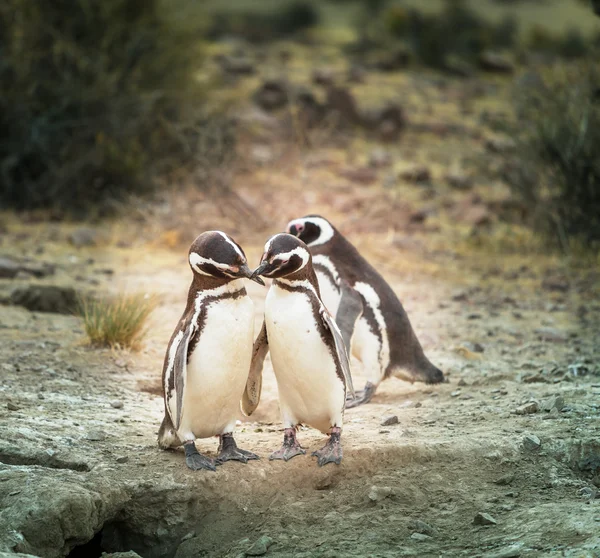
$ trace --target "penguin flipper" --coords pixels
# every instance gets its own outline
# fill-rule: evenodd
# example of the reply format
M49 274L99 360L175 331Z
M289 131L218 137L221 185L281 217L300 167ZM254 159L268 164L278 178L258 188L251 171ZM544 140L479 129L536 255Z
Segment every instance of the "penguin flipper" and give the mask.
M333 318L327 309L322 305L320 313L324 326L331 331L335 344L335 346L339 361L343 372L346 390L351 396L353 398L355 397L348 355L345 343L341 333Z
M262 372L265 358L269 350L266 324L263 320L263 324L260 332L254 343L253 352L248 379L246 385L240 404L242 412L246 416L250 416L258 406L260 399L262 384Z
M165 406L175 429L178 430L181 423L181 418L183 414L183 407L184 395L187 373L188 350L190 343L197 333L196 328L193 323L188 322L173 338L169 347L168 352L167 368L165 374Z
M363 306L362 299L359 293L350 286L347 282L342 280L340 284L341 294L341 298L335 319L343 338L348 354L351 354L351 341L355 326L357 321L363 313Z

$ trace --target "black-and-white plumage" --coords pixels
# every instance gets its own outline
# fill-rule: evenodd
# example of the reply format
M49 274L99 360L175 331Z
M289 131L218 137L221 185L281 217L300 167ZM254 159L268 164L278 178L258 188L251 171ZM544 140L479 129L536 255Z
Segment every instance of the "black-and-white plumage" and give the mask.
M395 376L412 381L423 381L427 383L438 383L444 380L443 373L427 359L413 330L404 308L392 289L378 272L363 258L352 244L325 218L315 215L311 215L290 221L287 227L288 232L304 241L310 249L322 294L322 300L335 317L349 351L360 360L369 379L365 387L354 401L349 401L347 407L357 406L370 400L382 380L391 376Z
M193 280L189 290L186 308L171 338L166 352L163 369L163 387L165 402L165 416L158 435L159 446L164 449L184 445L187 465L193 469L215 469L215 465L227 460L233 459L245 462L249 459L257 459L256 455L237 448L232 435L248 376L252 354L254 323L254 306L244 287L243 278L251 278L264 285L261 279L253 278L242 249L232 238L220 231L209 231L198 236L190 248L188 258L193 274ZM220 452L216 462L198 453L193 442L198 438L206 438L220 435Z
M331 436L323 448L312 454L317 456L319 465L331 462L340 463L342 456L340 439L346 395L354 396L348 359L343 338L333 318L321 301L318 284L312 265L310 252L302 241L288 234L280 234L268 239L261 262L254 274L272 278L273 282L265 300L265 322L254 349L255 355L244 401L248 412L258 402L252 395L256 390L268 344L278 387L280 405L285 431L283 447L271 455L271 459L289 459L304 452L296 439L296 427L300 424L307 424Z

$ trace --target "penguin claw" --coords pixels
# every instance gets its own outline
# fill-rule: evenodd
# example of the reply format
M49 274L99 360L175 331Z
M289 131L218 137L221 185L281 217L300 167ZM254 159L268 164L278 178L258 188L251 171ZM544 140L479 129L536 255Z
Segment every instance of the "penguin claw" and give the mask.
M226 461L234 460L246 463L250 460L256 460L260 458L257 455L249 451L238 448L236 443L232 435L228 433L220 436L220 442L219 453L215 463L220 464Z
M343 456L342 445L341 447L340 439L341 429L335 426L332 430L330 437L326 444L320 449L312 452L312 456L317 456L317 462L319 467L323 466L328 463L334 463L338 465L340 464Z
M220 463L216 463L211 459L198 453L193 453L195 454L186 455L186 464L189 469L194 470L199 470L204 469L212 471L216 471L216 466Z
M356 392L354 399L347 397L345 407L347 409L352 408L368 403L372 398L375 393L376 389L376 385L367 382L364 389L360 391Z
M237 448L232 449L227 449L222 451L218 456L216 461L219 465L225 461L234 460L246 463L250 460L258 460L259 456L249 451L244 450Z
M281 448L270 455L269 460L281 460L288 461L298 455L305 455L307 451L302 448L296 437L296 432L295 428L284 428L284 440Z
M287 462L294 457L298 455L302 455L306 454L306 450L305 450L298 445L294 447L286 447L284 446L270 455L269 460L283 460Z

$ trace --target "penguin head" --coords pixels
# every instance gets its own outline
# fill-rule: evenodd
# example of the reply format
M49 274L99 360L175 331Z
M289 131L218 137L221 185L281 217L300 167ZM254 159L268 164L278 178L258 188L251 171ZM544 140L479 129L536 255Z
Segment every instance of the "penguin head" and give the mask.
M253 272L253 276L258 276L260 275L271 278L278 278L287 276L297 272L304 268L311 260L310 252L305 243L296 237L286 233L280 233L270 238L265 245L263 255L259 267Z
M258 277L254 277L247 263L246 257L241 247L228 235L221 231L208 231L199 235L191 245L188 256L190 266L195 276L209 276L227 281L245 277L253 280L262 285L265 283Z
M308 246L314 246L324 244L332 239L335 233L334 227L323 217L316 215L310 215L304 217L292 220L287 224L286 232L299 238Z

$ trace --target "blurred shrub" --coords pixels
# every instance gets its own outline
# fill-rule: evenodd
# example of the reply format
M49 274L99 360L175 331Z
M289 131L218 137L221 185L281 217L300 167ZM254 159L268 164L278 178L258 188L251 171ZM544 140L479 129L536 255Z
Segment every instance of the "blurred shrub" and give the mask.
M554 34L543 27L539 26L534 26L530 32L527 43L527 47L531 50L549 54L570 59L586 57L593 48L593 39L586 38L579 29L575 28L569 30L563 34Z
M81 299L80 304L80 312L83 319L85 332L91 344L98 346L138 349L147 331L145 327L147 320L157 304L156 298L139 294L137 295L122 295L108 299Z
M595 64L555 69L532 87L522 88L517 97L516 103L520 132L517 166L523 172L511 173L509 179L512 188L530 208L536 226L567 249L573 239L579 239L589 244L600 243L600 69Z
M214 39L229 35L238 36L252 42L266 42L278 38L286 37L316 25L319 21L319 13L314 3L308 0L296 0L290 3L282 1L276 10L267 10L259 8L252 10L241 10L233 11L229 10L215 13L209 32L209 36Z
M507 18L495 26L482 19L461 0L446 0L443 8L439 13L429 14L399 6L391 6L384 12L383 23L389 34L410 44L417 58L425 65L444 69L449 57L459 57L465 61L474 60L484 49L512 47L516 36L517 26L515 18Z
M196 115L205 95L195 76L202 61L197 35L193 30L176 26L160 12L158 0L4 0L0 4L0 203L19 209L46 208L83 212L99 206L106 209L112 201L123 199L128 193L149 191L157 174L178 166L189 158L189 151L184 146L187 131L196 121Z

